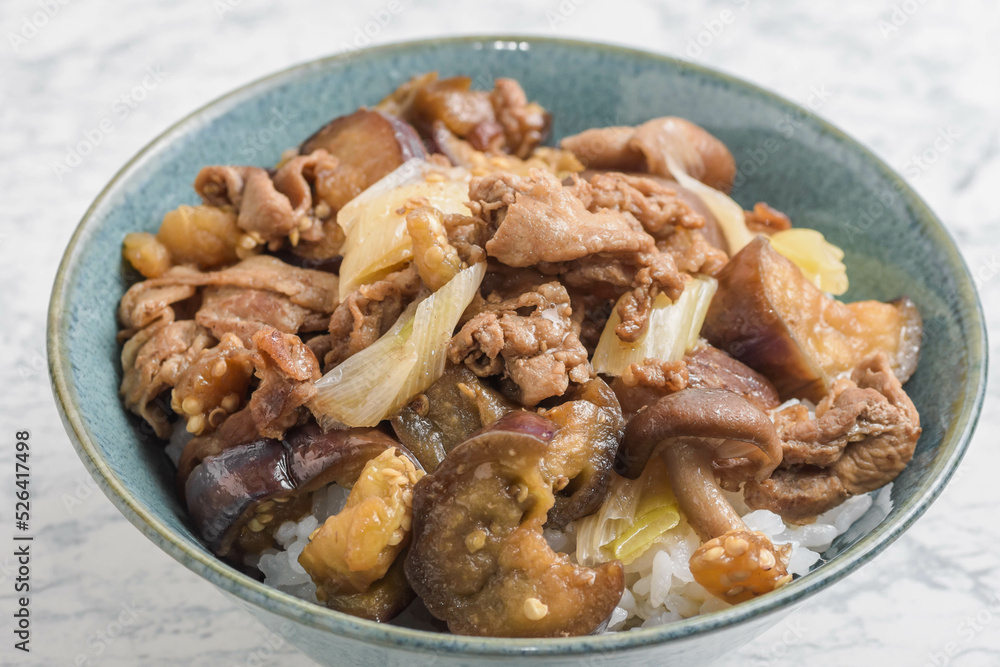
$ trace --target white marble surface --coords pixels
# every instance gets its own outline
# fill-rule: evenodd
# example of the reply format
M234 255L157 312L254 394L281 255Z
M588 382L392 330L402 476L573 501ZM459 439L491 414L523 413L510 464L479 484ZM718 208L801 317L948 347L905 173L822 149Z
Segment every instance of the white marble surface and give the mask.
M8 533L12 434L18 428L32 428L35 541L32 648L29 660L11 649L12 592L6 547L0 560L0 659L3 664L173 665L312 664L289 645L257 664L253 654L266 646L260 627L206 583L170 559L137 532L93 486L59 424L44 367L44 321L50 283L66 242L86 207L119 166L170 123L229 89L282 67L333 52L388 2L218 0L214 1L4 0L0 5L0 296L3 400L0 404L0 538ZM802 103L818 88L830 93L819 112L903 171L951 229L980 280L989 325L1000 325L1000 208L995 195L1000 178L1000 4L877 0L865 3L717 0L697 4L646 0L555 0L457 10L448 3L398 0L402 9L372 40L377 43L436 35L497 31L560 35L622 43L690 58L760 84ZM1000 665L1000 488L995 482L998 385L994 380L981 426L958 478L917 525L871 564L800 608L790 619L718 665ZM80 165L58 179L52 166L107 115L115 119L97 147ZM149 69L162 73L127 113L114 112ZM939 130L950 127L959 133L954 144L940 154L932 147ZM713 24L718 34L698 53L688 45Z

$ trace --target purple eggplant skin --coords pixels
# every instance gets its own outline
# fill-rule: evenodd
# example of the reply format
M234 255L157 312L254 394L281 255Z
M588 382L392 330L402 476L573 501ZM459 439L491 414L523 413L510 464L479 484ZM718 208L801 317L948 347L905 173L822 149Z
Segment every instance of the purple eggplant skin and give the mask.
M353 113L335 118L318 130L301 144L299 153L306 155L321 148L341 159L348 159L366 156L374 150L373 146L364 144L374 142L381 145L385 154L396 158L401 163L413 158L426 158L427 153L422 140L416 131L410 124L394 115L377 110L361 108ZM387 143L390 137L395 140L395 146Z
M516 436L521 435L527 435L547 443L551 441L558 427L552 421L541 416L536 413L523 410L517 410L504 415L491 424L486 426L473 435L469 439L485 435L500 436L501 441L504 434L510 433Z
M185 486L185 497L195 528L210 549L219 557L237 560L240 555L236 541L242 528L254 516L257 506L269 500L298 498L332 482L343 485L355 482L367 462L392 446L409 456L419 468L419 463L402 445L381 431L374 429L352 429L323 432L315 423L290 430L283 441L265 438L228 449L203 461L192 471Z

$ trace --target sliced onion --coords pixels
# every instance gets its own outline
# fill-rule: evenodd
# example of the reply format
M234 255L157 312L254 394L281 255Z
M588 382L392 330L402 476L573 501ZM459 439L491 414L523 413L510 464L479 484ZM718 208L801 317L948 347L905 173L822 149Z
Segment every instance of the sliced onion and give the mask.
M734 255L752 240L753 235L746 226L743 208L727 195L690 176L675 156L667 154L666 159L667 166L673 176L681 186L695 193L710 210L719 223L728 244L730 256Z
M444 369L447 345L462 314L472 300L485 274L486 263L479 263L462 271L435 293L406 309L392 328L372 345L351 357L330 371L316 383L318 391L309 406L324 428L347 426L375 426L441 377Z
M717 288L717 281L710 277L698 276L688 282L677 302L672 302L662 293L654 300L647 330L637 341L630 343L622 342L614 332L620 321L616 307L606 324L592 359L592 365L598 373L619 376L633 363L640 364L647 359L670 361L680 360L686 352L695 346L710 303Z
M413 257L412 243L406 229L406 211L408 202L418 202L435 207L445 213L467 213L469 173L461 169L442 169L419 158L408 161L358 195L338 212L337 219L346 236L342 249L343 261L341 265L339 290L341 299L362 285L371 283L400 268Z
M843 250L827 241L821 232L813 229L795 228L776 232L770 236L771 245L778 252L796 264L806 277L822 290L834 295L842 295L847 291L849 284L845 265L841 261L844 257Z

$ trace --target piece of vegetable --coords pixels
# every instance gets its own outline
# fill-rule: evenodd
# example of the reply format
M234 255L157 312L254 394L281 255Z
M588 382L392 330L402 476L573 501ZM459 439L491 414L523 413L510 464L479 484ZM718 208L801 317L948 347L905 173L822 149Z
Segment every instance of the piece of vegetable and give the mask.
M392 418L392 424L397 436L418 458L426 470L431 471L441 462L449 451L484 426L488 426L505 414L518 408L496 391L484 385L479 377L464 365L448 365L442 376L409 404L400 409Z
M311 492L332 482L348 486L357 479L367 462L388 449L400 446L392 438L377 430L357 429L323 432L314 424L289 431L284 440L264 438L226 449L218 455L208 457L194 468L185 485L185 499L196 529L212 551L219 556L239 560L242 554L260 552L274 544L269 532L280 524L279 515L297 500L307 500ZM297 519L309 511L306 506L297 511L286 517Z
M447 284L429 297L408 307L390 330L371 346L352 356L329 372L316 383L318 391L309 406L321 423L328 427L339 424L351 426L373 426L390 415L440 378L445 366L447 345L462 314L476 293L485 273L486 263L479 263L460 272Z
M368 461L351 490L345 506L338 514L330 517L313 533L298 560L317 585L317 595L322 603L341 594L364 593L376 581L384 577L399 554L409 544L412 515L412 488L423 474L406 455L395 449L387 449L378 456Z
M795 397L818 401L826 395L835 375L851 369L876 351L885 351L899 380L905 382L915 367L919 352L922 327L919 313L908 298L891 304L869 301L846 304L831 298L810 282L792 262L774 250L766 238L758 237L729 261L718 277L719 287L706 316L702 333L710 342L766 376L774 384L783 400Z
M842 262L844 255L843 250L827 241L823 234L814 229L794 228L773 233L769 236L772 247L778 252L793 262L813 284L823 291L835 295L842 295L847 291L849 284L845 266Z
M413 243L407 231L407 214L420 206L432 206L445 214L469 212L464 204L468 199L468 173L459 169L438 169L419 159L407 162L357 196L338 213L337 221L347 236L340 251L344 258L340 268L340 298L344 298L361 285L373 282L400 268L413 258Z
M625 423L619 403L613 391L601 378L594 378L581 387L571 400L544 412L545 417L560 427L549 446L544 462L544 472L551 482L556 493L554 506L548 515L548 525L563 529L569 522L590 514L598 509L607 496L614 458L624 431Z
M302 156L322 148L337 159L333 168L322 169L317 172L315 185L318 198L337 211L366 189L410 159L426 157L426 152L420 139L412 127L397 117L377 111L362 108L350 114L336 118L324 126L304 142L300 148Z
M753 236L747 228L743 209L726 194L707 185L689 175L682 165L680 160L668 153L664 156L670 172L680 185L698 195L710 210L721 228L725 237L729 252L732 256L749 243Z
M124 258L138 271L146 278L155 278L160 276L172 266L172 262L169 250L158 240L156 236L147 232L131 232L124 237L122 254Z
M714 278L699 276L688 282L681 296L673 304L662 292L654 301L647 330L633 343L626 343L616 335L615 330L621 321L617 307L612 312L606 324L592 359L593 368L599 373L620 376L633 363L641 364L647 359L674 361L681 359L685 353L696 345L705 314L718 285Z
M760 482L768 478L782 459L782 444L774 425L766 414L735 393L717 389L686 389L660 399L630 420L616 463L616 471L632 479L641 476L655 452L665 463L671 487L688 522L705 542L692 554L689 564L696 581L713 594L729 602L744 601L783 586L793 577L786 571L790 549L787 544L777 548L763 533L751 532L723 494L713 468L714 463L743 458L747 463L744 480Z
M453 633L485 636L532 637L587 635L609 617L624 590L624 574L620 563L610 562L593 569L572 563L565 555L553 551L542 536L542 525L553 500L551 486L539 467L557 426L535 413L520 411L507 414L492 426L453 449L437 469L416 483L413 506L413 542L406 561L406 575L432 615L447 622Z
M577 559L579 563L593 566L616 558L627 564L640 556L668 531L678 525L680 518L677 501L671 490L664 463L654 459L648 464L639 480L630 480L615 475L606 500L599 512L579 520L575 525L577 536Z

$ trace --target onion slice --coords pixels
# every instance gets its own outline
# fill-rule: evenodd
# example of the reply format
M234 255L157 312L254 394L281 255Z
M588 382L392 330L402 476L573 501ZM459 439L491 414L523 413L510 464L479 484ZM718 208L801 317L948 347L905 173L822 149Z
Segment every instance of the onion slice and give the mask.
M369 347L352 356L323 376L316 384L318 392L308 405L324 428L375 426L441 377L446 362L446 349L461 316L475 295L486 271L486 263L482 262L461 271L439 290L423 300L410 305L390 330Z
M638 340L632 343L622 342L614 332L621 320L616 308L608 319L592 359L592 365L598 373L621 376L632 363L641 364L647 359L656 359L666 361L677 361L696 345L710 303L717 288L717 281L712 277L698 276L689 281L681 295L675 303L663 294L658 295L654 301L647 329Z
M446 214L452 213L461 214L467 213L469 173L462 169L436 167L419 158L414 157L355 197L338 212L337 222L346 235L341 252L343 259L340 269L339 291L341 300L360 286L371 283L402 267L413 258L412 241L407 233L406 212L417 204L433 206Z

